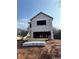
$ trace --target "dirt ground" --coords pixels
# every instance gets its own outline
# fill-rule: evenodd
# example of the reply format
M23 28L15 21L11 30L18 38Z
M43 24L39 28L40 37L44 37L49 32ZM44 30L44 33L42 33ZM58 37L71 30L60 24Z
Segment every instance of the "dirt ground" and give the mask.
M61 59L61 40L51 40L46 42L48 43L44 46L46 47L25 47L17 48L17 59Z

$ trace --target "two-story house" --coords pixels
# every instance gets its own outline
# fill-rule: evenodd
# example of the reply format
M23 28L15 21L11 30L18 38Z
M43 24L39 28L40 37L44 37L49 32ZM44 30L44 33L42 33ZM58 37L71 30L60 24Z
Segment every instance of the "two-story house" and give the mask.
M31 38L48 38L53 39L53 26L52 25L53 17L50 16L42 12L39 13L32 18L30 20L30 32Z

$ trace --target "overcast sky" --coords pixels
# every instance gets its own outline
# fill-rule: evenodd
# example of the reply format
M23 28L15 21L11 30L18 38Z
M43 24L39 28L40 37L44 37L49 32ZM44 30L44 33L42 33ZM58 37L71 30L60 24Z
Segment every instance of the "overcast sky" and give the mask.
M26 31L28 24L27 23L29 20L30 19L35 15L39 13L40 12L42 12L48 14L48 15L53 17L54 18L53 21L53 26L57 28L61 28L60 23L61 25L60 21L61 23L60 18L60 10L61 8L60 3L61 5L60 0L17 0L17 27L23 29L25 29Z

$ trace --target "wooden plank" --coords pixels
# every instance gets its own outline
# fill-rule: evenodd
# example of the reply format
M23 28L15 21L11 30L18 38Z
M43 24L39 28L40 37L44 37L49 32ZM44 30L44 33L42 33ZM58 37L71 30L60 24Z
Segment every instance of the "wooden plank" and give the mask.
M28 41L47 41L49 39L47 38L31 38L33 39L28 39Z

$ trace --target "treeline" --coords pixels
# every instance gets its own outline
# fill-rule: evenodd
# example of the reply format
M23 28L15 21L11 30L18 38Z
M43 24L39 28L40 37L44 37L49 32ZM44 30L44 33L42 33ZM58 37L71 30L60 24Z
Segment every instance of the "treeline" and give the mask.
M53 27L54 39L61 39L61 30L54 27ZM18 35L23 37L27 35L28 31L20 29L17 29L17 37Z
M54 35L54 39L61 39L61 29L58 29L54 27L53 30Z
M20 29L17 29L17 36L22 36L23 37L27 35L28 31Z

